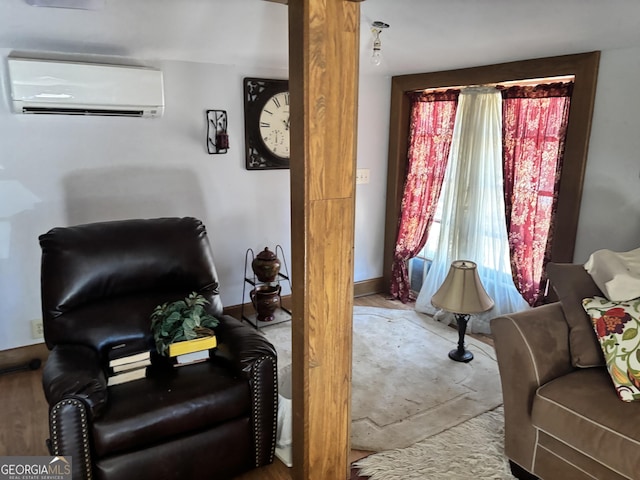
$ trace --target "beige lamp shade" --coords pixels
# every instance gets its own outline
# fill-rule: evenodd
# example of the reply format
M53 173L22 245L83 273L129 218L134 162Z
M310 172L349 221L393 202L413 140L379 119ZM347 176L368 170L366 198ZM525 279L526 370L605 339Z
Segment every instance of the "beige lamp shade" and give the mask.
M457 260L452 263L449 271L443 283L439 289L433 296L431 300L432 305L449 312L460 314L472 314L486 311L493 307L494 302L488 295L483 287L477 272L477 267L476 263L466 260Z

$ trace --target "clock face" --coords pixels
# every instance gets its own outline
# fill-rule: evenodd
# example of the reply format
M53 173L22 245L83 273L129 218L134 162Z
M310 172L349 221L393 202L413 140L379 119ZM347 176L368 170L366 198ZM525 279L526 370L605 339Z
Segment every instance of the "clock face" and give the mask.
M246 168L250 170L279 169L289 168L290 154L290 99L287 80L264 79L258 78L244 78L244 100Z
M290 123L289 91L277 93L269 98L261 110L259 120L259 126L260 136L266 148L276 156L284 159L288 159L290 155L290 140L289 127Z

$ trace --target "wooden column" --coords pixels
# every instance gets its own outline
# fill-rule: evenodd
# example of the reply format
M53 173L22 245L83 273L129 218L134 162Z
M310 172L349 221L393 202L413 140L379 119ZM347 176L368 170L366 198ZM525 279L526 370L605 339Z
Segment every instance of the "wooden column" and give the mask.
M349 0L289 0L289 82L291 102L291 173L293 293L292 345L293 353L293 479L298 480L332 480L347 478L351 415L351 372L355 187L358 67L360 11L359 4Z

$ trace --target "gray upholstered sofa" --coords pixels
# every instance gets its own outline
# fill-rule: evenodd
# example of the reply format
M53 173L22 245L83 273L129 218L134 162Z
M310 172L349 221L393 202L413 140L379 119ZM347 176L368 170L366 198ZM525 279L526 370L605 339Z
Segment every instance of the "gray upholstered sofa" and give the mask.
M511 462L514 474L520 478L541 478L546 480L597 479L640 479L640 402L624 402L619 399L604 363L604 358L589 320L580 303L583 298L602 294L582 265L566 264L548 264L548 274L559 301L519 313L495 318L491 323L503 389L505 420L505 451Z

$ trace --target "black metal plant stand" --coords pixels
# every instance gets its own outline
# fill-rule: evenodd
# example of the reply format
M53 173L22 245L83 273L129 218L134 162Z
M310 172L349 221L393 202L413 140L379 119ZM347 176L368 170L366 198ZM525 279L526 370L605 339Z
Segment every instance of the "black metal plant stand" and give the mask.
M466 314L455 314L458 329L459 339L457 349L451 350L448 355L453 360L460 362L467 362L471 361L474 357L472 353L465 349L464 339L466 332L467 325L470 315Z
M262 327L272 325L291 320L292 315L290 310L282 306L282 301L280 296L280 302L275 312L275 319L267 322L261 321L257 319L257 311L252 314L245 312L245 303L247 292L246 293L247 286L254 287L264 284L258 280L255 274L252 270L251 265L255 257L253 250L250 247L246 252L245 257L243 290L241 308L241 320L246 321L258 330ZM291 292L291 282L284 252L281 245L276 245L275 250L276 255L280 253L280 258L282 262L282 269L278 274L274 282L269 282L270 285L279 285L283 281L287 281Z

